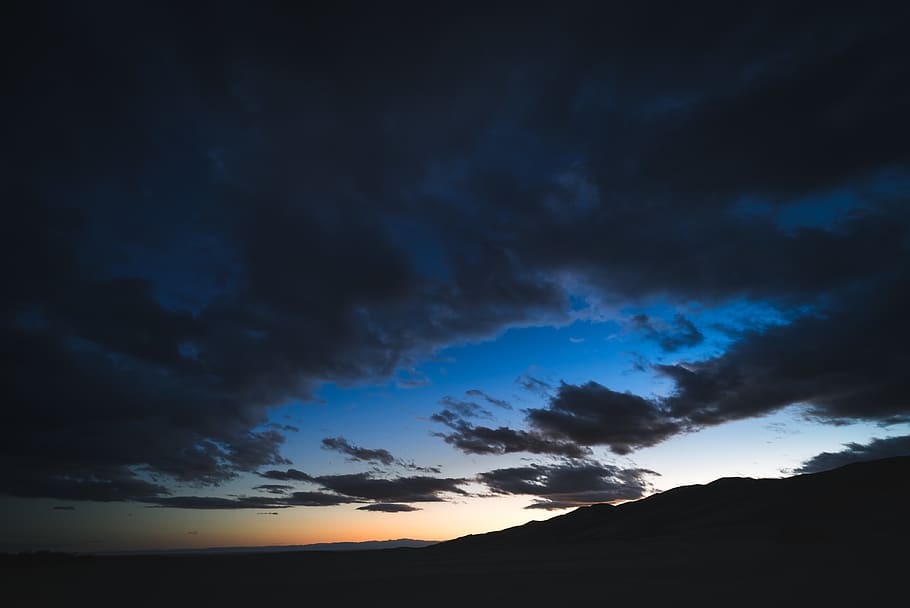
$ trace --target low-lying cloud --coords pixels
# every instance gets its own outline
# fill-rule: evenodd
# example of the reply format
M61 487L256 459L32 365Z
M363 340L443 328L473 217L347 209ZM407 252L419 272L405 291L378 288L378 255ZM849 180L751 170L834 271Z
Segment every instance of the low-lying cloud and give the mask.
M658 474L651 470L636 468L622 468L589 460L580 460L548 465L536 464L520 467L498 469L479 474L477 478L494 493L508 495L526 495L538 497L526 508L541 509L561 509L599 503L637 499L643 497L653 489L647 477Z
M795 469L794 473L814 473L832 469L852 463L893 457L910 455L910 435L885 438L877 438L866 444L853 442L845 444L845 449L837 452L824 452L811 458Z

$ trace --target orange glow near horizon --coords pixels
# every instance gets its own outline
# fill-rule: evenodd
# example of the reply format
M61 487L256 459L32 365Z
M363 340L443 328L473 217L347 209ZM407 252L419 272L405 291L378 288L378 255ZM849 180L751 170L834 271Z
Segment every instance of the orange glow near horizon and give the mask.
M498 530L536 520L543 520L566 512L522 508L532 501L526 495L484 498L466 498L459 501L415 504L422 510L403 513L389 513L358 511L355 504L338 507L299 507L272 511L240 510L196 510L147 507L141 504L119 503L93 503L91 510L77 503L73 510L53 511L59 501L41 500L41 511L52 513L52 521L36 520L10 532L9 542L27 541L66 551L91 552L221 547L302 545L316 543L378 541L405 538L438 541ZM28 512L34 510L34 501L15 500L10 503L12 520L29 521Z
M258 515L252 523L248 514L233 512L229 514L231 520L240 515L236 527L225 526L226 522L211 525L207 534L198 534L189 542L193 546L217 546L204 540L219 537L218 546L250 546L291 545L336 542L357 542L406 538L438 541L497 530L525 523L530 520L547 519L564 511L547 511L523 509L530 501L527 497L468 498L458 503L425 503L417 505L421 510L407 513L384 513L357 511L355 505L331 508L299 508L280 511L278 515Z

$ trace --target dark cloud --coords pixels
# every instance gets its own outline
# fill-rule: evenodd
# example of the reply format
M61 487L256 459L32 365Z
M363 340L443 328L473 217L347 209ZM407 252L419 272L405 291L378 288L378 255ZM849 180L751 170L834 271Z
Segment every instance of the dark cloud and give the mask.
M632 324L636 331L640 332L647 338L654 341L666 352L674 352L683 348L696 346L704 341L704 336L692 322L681 314L677 314L670 325L658 322L644 314L638 314L632 317Z
M46 497L64 500L92 500L104 502L138 501L142 502L156 499L169 493L168 489L162 485L142 479L128 469L100 469L78 476L64 476L56 473L54 468L43 470L44 475L32 477L21 474L10 476L3 480L7 493L24 497Z
M61 506L58 505L51 508L54 510L72 511L76 508L72 506Z
M533 408L528 410L528 419L531 425L547 435L566 438L581 445L608 445L612 451L618 454L627 454L637 448L651 446L683 430L684 426L657 402L629 393L617 392L591 381L580 386L561 383L547 408Z
M474 425L448 410L443 410L432 415L431 420L444 424L450 428L452 432L435 434L454 447L467 454L502 454L524 452L539 454L546 454L576 458L584 457L590 453L588 449L570 441L552 439L533 431L517 430L502 426L495 428Z
M397 461L390 452L384 449L371 449L353 446L344 437L336 437L334 438L323 438L322 443L323 449L332 450L340 452L347 455L350 459L369 462L374 462L386 465L392 465Z
M248 432L230 444L225 451L225 457L235 471L250 472L265 464L291 464L291 461L278 455L278 449L285 440L284 436L276 431Z
M676 390L664 403L671 415L684 418L692 424L704 426L763 414L791 404L807 404L815 416L828 421L867 420L890 424L910 420L910 384L904 371L910 362L905 346L910 340L910 321L904 311L910 306L910 290L904 274L898 274L883 284L878 282L854 290L826 308L782 326L774 326L762 332L750 332L719 356L691 363L654 366L657 371L675 381Z
M879 167L907 160L906 154L897 148L895 140L884 132L896 117L898 105L885 91L904 99L908 84L899 82L909 68L900 62L887 59L908 49L908 42L898 36L897 24L875 18L873 9L868 12L833 12L823 16L807 12L769 11L750 25L759 27L738 50L746 51L751 43L779 45L764 57L754 56L751 65L741 65L740 79L723 93L668 115L683 122L670 129L678 137L648 151L645 156L655 180L694 192L747 192L800 193ZM815 19L834 28L813 43L792 39ZM803 54L782 66L771 56L786 49ZM771 29L761 32L761 24L789 30L775 42L766 37ZM880 60L882 68L872 73L865 71ZM795 16L789 28L780 21ZM702 160L711 169L695 167Z
M677 6L495 12L482 21L415 14L406 32L396 16L377 8L354 21L345 13L226 5L215 15L182 6L22 8L17 22L30 24L9 79L12 154L1 226L2 342L12 364L0 372L6 428L15 429L0 442L0 493L61 499L139 500L163 496L170 482L217 485L245 472L289 464L281 454L284 431L267 425L269 407L312 399L320 383L388 379L444 346L496 336L509 327L565 323L571 319L568 285L596 302L637 304L654 297L706 305L741 297L782 306L824 307L833 302L832 314L746 337L720 358L659 368L678 383L668 407L673 417L699 426L770 410L792 400L813 402L821 416L897 420L907 416L902 370L906 323L897 307L841 313L838 302L854 287L874 309L890 296L883 286L907 258L908 213L896 183L907 174L908 22L875 2L850 7L795 7L779 2L744 9ZM644 407L610 397L629 438L606 438L621 447L644 445L665 431ZM551 441L530 432L467 426L449 436L468 447L478 432L491 436L497 452L520 451L518 444ZM799 356L775 348L773 339L821 336L828 350L793 341ZM692 343L698 330L673 326L664 346L680 348ZM839 335L860 348L855 355L826 337ZM861 333L885 337L885 349L874 350ZM549 420L560 433L574 420ZM559 410L568 416L588 416L587 410ZM549 388L529 377L523 386Z
M297 469L290 468L285 471L275 470L270 470L259 473L259 476L269 479L280 481L311 481L313 478L307 474Z
M287 463L277 452L285 438L275 430L255 431L254 427L263 421L233 396L215 396L178 375L166 374L141 363L117 358L89 343L12 328L4 331L4 339L17 355L17 365L4 372L10 422L23 430L4 443L10 454L6 464L13 469L4 476L4 492L32 496L28 486L43 487L46 497L66 492L83 499L111 500L117 494L132 498L158 493L162 490L132 476L136 466L187 483L217 484L264 465ZM37 435L47 445L37 452L30 446ZM44 375L54 376L59 381L47 383ZM132 487L118 490L127 480ZM57 485L71 489L53 490Z
M838 452L823 452L806 461L793 472L798 473L813 473L832 469L855 462L910 455L910 435L874 439L866 445L853 442L845 444L845 449Z
M528 508L558 509L612 501L638 499L653 489L646 478L657 473L646 469L625 469L588 460L583 460L550 465L533 464L528 466L498 469L479 474L477 478L496 494L509 494L539 496Z
M908 218L906 212L890 208L878 208L875 196L865 196L860 185L853 196L875 210L852 217L835 215L836 230L812 226L786 231L767 213L748 218L732 209L688 209L685 231L678 224L650 221L654 214L671 216L675 212L665 208L604 211L603 220L592 218L589 226L557 226L555 235L541 217L539 244L528 243L529 254L539 258L540 264L552 264L590 284L605 300L620 303L662 298L674 303L694 300L709 305L740 298L773 302L781 306L816 302L822 296L851 283L865 279L870 270L894 266L894 256L903 251ZM810 215L823 217L827 210ZM628 226L637 226L639 231L631 232Z
M388 503L375 503L357 507L357 510L380 512L393 513L419 511L419 508L404 504Z
M278 23L270 13L225 15L222 27L239 27L230 48L214 40L202 45L193 17L164 7L143 16L114 12L34 16L28 69L17 75L34 100L19 107L23 120L11 137L21 145L4 233L4 260L18 259L6 275L3 339L20 362L3 379L20 440L2 454L7 467L33 476L93 477L110 468L140 466L180 481L216 484L266 464L283 464L277 431L255 431L266 419L267 407L295 398L311 399L314 384L388 377L406 360L453 341L491 336L505 324L563 318L564 293L544 277L520 265L502 246L467 243L445 256L453 280L421 275L403 240L403 230L434 229L441 218L409 216L403 203L390 203L382 180L416 179L422 171L410 162L424 157L419 142L392 150L386 128L412 113L408 106L364 114L348 101L359 82L384 98L378 80L355 78L331 85L328 98L311 92L328 86L314 71L308 83L278 72L308 69L313 47L271 56L249 41ZM54 437L38 463L33 449L46 435L46 420L54 420ZM280 108L296 97L300 113L316 120L299 123ZM146 50L163 45L175 52L150 62ZM300 33L287 31L273 39L296 47ZM415 134L436 118L415 113ZM88 442L93 448L81 462L68 462ZM337 120L360 127L341 131L327 126ZM318 35L305 44L339 48Z
M332 475L316 477L315 481L326 489L355 498L385 502L409 503L416 502L436 502L445 500L443 494L450 493L463 495L467 493L460 487L468 481L463 479L422 476L401 477L388 479L374 477L368 473L358 473L356 474Z

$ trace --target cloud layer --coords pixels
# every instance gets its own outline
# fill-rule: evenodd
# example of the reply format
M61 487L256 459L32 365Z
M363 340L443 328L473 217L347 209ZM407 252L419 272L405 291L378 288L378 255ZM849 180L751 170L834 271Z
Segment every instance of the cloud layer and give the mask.
M401 25L380 9L364 9L363 17L236 4L210 15L178 6L57 8L18 17L31 28L10 79L9 181L0 237L3 288L1 338L9 364L1 371L5 434L0 446L0 492L17 497L192 502L167 495L173 486L214 486L263 468L291 466L281 451L287 430L267 426L269 408L294 400L313 400L317 386L389 379L444 346L493 337L508 327L565 323L573 318L572 296L605 308L655 301L712 305L742 298L794 313L789 324L745 333L717 357L654 366L676 386L672 396L661 400L616 392L592 382L560 385L546 407L531 410L525 430L479 425L467 418L506 405L479 392L468 395L481 410L460 412L455 402L435 419L450 429L439 436L468 454L526 452L581 458L601 443L621 455L679 433L804 402L823 420L866 419L888 424L910 419L907 378L908 306L907 103L910 87L906 25L869 5L819 10L775 2L741 11L722 6L599 7L507 14L494 11L482 22L415 15L407 36L385 35ZM359 500L430 500L458 488L456 481L395 481L328 475L315 481ZM635 320L640 331L669 353L699 344L702 333L679 315L664 328L651 318ZM331 448L384 465L391 454L340 443ZM320 503L322 495L301 495L300 503ZM303 481L288 470L275 481Z

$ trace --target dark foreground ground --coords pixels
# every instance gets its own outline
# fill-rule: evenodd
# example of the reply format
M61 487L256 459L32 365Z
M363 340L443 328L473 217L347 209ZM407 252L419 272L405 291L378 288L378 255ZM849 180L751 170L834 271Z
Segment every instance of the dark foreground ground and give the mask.
M638 541L520 551L496 550L468 552L444 548L402 549L356 552L311 552L253 555L6 558L2 568L2 604L8 606L245 606L296 605L358 606L507 605L567 605L578 602L607 606L630 602L640 605L717 605L734 606L845 605L868 606L905 605L908 586L908 561L906 545L759 542L741 543L647 542Z

